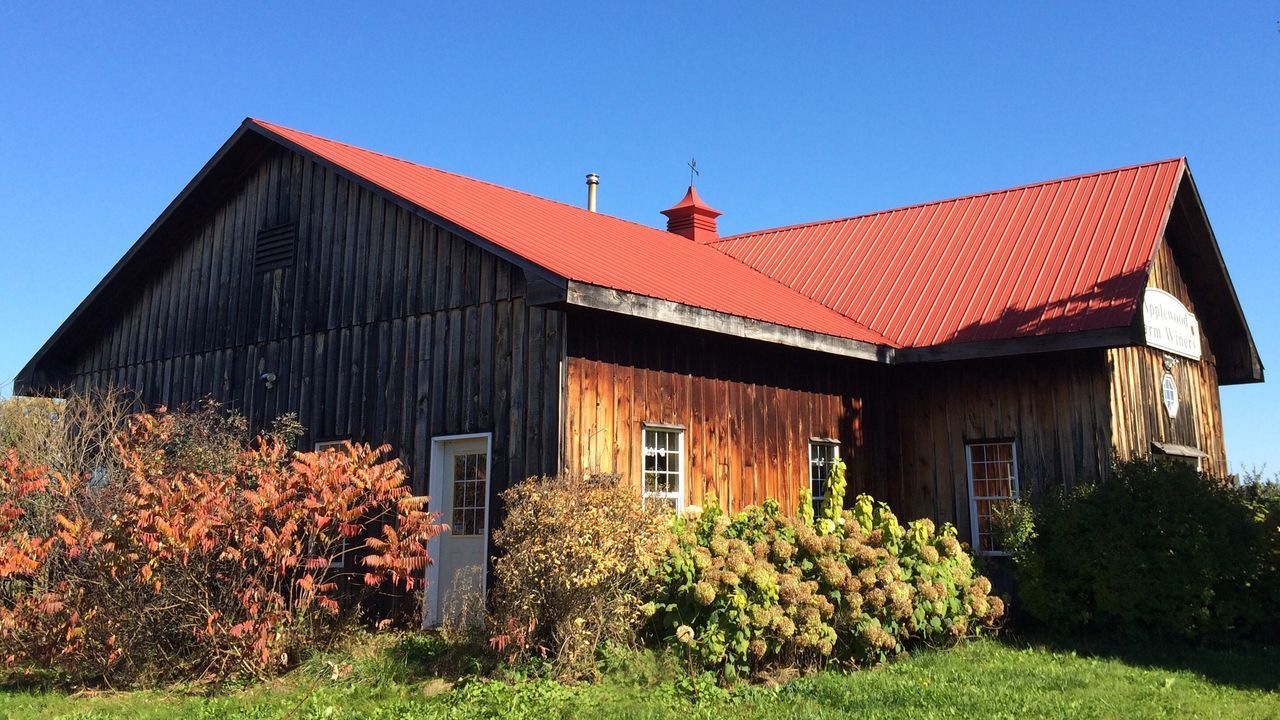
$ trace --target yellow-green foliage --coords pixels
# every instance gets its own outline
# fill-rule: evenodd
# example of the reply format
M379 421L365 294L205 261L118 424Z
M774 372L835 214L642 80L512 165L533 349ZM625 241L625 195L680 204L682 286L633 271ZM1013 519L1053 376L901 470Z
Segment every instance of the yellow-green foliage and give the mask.
M847 484L845 477L846 466L842 459L836 458L831 467L828 478L826 495L821 506L817 526L819 533L825 535L835 533L836 526L841 523ZM800 518L805 519L802 507ZM808 521L812 522L811 516Z
M798 518L801 522L811 525L815 522L815 517L812 505L813 505L813 500L811 488L805 487L801 489L798 508Z
M539 648L557 656L565 669L586 668L597 646L604 641L634 642L639 625L646 619L639 609L656 588L652 571L664 553L669 534L665 531L666 519L655 509L644 510L637 501L634 489L620 484L617 476L598 475L533 478L502 493L508 515L492 537L499 554L495 564L494 611L492 619L494 633L518 650Z
M943 643L996 625L1005 613L1002 600L990 594L991 584L976 572L949 523L937 532L931 520L916 520L904 528L887 506L861 494L851 509L838 513L844 490L843 473L834 471L829 498L816 522L803 517L809 502L802 497L797 517L784 516L774 500L729 516L713 505L673 521L675 541L661 568L663 587L658 600L650 606L658 632L669 639L681 625L693 629L693 656L706 667L721 669L727 678L775 666L813 666L837 659L859 665L874 663L907 649L914 642Z

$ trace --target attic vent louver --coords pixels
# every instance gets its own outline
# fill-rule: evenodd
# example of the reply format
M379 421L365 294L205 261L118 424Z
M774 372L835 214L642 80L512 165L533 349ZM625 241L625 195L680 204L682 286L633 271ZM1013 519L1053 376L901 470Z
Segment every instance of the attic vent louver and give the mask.
M260 230L257 234L254 261L254 273L260 273L290 267L294 264L296 248L297 224L293 222Z

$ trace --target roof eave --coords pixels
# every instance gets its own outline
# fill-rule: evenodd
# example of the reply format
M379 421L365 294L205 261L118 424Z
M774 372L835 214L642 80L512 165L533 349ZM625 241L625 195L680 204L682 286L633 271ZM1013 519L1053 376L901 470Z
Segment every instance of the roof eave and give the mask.
M346 168L276 132L260 124L251 118L247 118L244 124L262 136L334 172L339 176L420 217L461 237L519 268L525 273L527 282L531 286L537 286L552 293L563 292L567 280L556 273L432 211L389 190L380 184ZM529 302L536 304L543 304L531 298Z
M840 356L885 364L892 363L896 348L753 319L606 287L570 280L563 301L566 305L627 315L706 331Z
M47 360L89 311L113 290L119 279L139 262L152 240L193 196L204 189L209 180L246 138L261 138L280 145L329 169L362 187L470 241L519 267L525 272L532 303L552 302L557 296L563 296L565 280L554 273L506 250L466 229L459 226L304 148L260 125L251 118L246 118L121 258L115 264L36 352L19 373L14 382L14 394L55 394L60 392L54 374L47 365Z
M90 308L112 289L119 277L132 267L152 239L173 217L178 210L209 178L213 172L255 127L247 118L194 176L134 243L34 354L15 379L14 395L29 393L46 394L58 391L49 385L50 377L44 364L49 355L80 321Z
M1141 337L1136 334L1134 325L1077 332L1027 336L985 341L949 343L898 350L894 364L910 364L985 359L1012 356L1087 349L1110 348L1142 344Z
M1207 234L1208 248L1224 283L1229 306L1239 324L1240 338L1246 347L1244 367L1236 368L1219 368L1219 384L1224 385L1261 383L1265 380L1264 367L1241 304L1223 257L1218 242L1192 174L1188 162L1184 159L1182 166L1183 175L1175 190L1175 199L1184 182L1189 190L1197 220L1201 222Z

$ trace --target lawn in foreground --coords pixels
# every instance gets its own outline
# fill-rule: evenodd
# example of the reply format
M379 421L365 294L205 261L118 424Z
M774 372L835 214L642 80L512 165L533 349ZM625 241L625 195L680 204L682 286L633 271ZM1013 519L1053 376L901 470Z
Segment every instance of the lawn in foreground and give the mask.
M76 696L0 691L0 718L57 717L82 718L478 718L705 718L709 719L881 717L888 718L1175 718L1280 718L1280 652L1234 652L1087 647L1085 652L980 639L946 651L925 652L875 670L853 673L828 672L790 682L776 689L753 687L729 695L712 690L695 703L651 658L638 658L634 667L613 669L600 684L569 687L548 680L527 680L513 684L473 681L452 687L438 679L420 679L394 651L384 653L375 661L356 659L345 678L334 681L323 669L346 667L341 657L318 662L281 680L209 698L172 692L143 692Z

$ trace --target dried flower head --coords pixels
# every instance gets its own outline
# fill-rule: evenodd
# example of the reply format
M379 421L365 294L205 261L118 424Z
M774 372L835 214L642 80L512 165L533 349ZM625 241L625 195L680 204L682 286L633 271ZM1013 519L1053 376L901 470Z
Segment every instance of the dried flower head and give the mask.
M705 581L700 581L693 586L693 593L697 601L703 605L710 605L716 599L716 587L709 582Z

